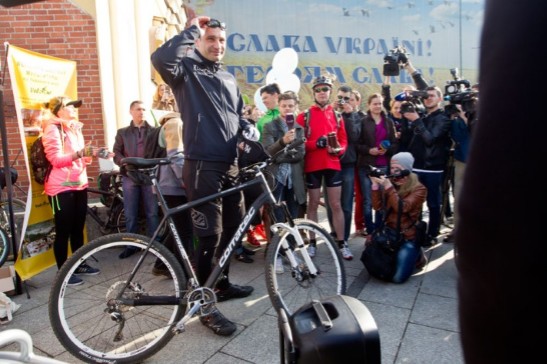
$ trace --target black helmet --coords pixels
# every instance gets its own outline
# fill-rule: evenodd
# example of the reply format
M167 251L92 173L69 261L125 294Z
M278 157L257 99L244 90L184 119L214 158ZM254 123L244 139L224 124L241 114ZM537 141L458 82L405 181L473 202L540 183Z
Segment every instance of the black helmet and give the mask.
M333 86L333 84L332 79L324 76L318 76L313 82L312 88L313 86L313 88L319 85L326 85L332 88Z

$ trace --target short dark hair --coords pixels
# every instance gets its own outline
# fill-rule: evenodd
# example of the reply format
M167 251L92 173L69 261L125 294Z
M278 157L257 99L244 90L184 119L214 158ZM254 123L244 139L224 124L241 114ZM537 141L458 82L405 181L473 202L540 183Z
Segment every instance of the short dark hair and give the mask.
M136 101L131 102L130 106L130 110L132 109L134 105L139 104L144 104L144 102L139 100L134 100Z
M349 92L351 93L352 92L352 88L351 87L346 85L343 85L339 87L338 90L339 91L346 93Z
M287 100L294 100L297 105L299 103L299 99L297 94L295 92L291 91L287 91L282 93L279 95L278 101Z
M264 86L260 89L260 94L266 93L271 94L281 94L280 88L279 87L277 83L272 83Z

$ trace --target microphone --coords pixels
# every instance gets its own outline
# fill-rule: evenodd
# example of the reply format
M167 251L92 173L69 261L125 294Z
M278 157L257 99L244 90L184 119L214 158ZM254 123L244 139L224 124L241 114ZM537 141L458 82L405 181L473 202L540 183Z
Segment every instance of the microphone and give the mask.
M400 172L388 175L386 175L386 178L402 178L411 174L410 170L408 170L404 169L406 170L401 170Z

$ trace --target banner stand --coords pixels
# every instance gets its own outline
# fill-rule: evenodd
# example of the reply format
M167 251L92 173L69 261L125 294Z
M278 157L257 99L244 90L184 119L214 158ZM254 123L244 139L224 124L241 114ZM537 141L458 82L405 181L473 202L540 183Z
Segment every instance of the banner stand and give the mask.
M13 208L12 204L13 192L13 188L11 179L7 130L4 114L4 78L6 61L7 59L8 45L5 46L5 53L6 57L4 60L4 72L2 72L2 68L0 64L0 71L2 74L0 77L0 137L2 141L3 165L8 199L10 231L12 232L11 237L12 251L14 258L14 263L17 259L18 254L17 243L17 232L15 228ZM16 295L20 295L22 292L22 282L17 272L15 275L16 279L15 286ZM27 288L27 296L30 298Z

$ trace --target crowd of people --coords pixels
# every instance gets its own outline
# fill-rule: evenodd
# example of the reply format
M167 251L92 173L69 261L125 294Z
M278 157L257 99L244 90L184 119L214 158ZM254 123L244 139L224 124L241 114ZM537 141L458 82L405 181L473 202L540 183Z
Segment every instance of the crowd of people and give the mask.
M447 115L442 107L443 96L439 87L429 86L408 60L402 65L412 77L416 87L410 85L392 98L388 77L381 90L366 97L365 110L361 109L362 94L348 85L335 86L335 79L329 74L316 77L312 82L313 104L301 110L297 93L290 91L282 92L276 83L266 84L259 91L266 110L245 103L234 77L220 66L226 47L225 23L201 15L191 20L188 27L156 50L151 57L152 64L165 82L157 87L151 107L166 111L156 127L147 122L144 103L137 99L130 104L131 123L118 130L110 157L122 168L125 216L128 232L138 232L141 213L146 217L146 231L151 237L158 225L158 206L150 186L139 185L123 172L122 159L128 157L179 156L171 167L162 167L160 186L165 187L169 206L193 201L231 187L240 167L245 163L238 146L242 138L262 143L266 151L273 154L297 138L307 138L295 154L276 160L271 170L276 182L273 193L277 200L285 202L293 218L306 217L317 222L320 204L326 205L331 233L344 260L354 259L348 244L352 231L368 243L381 218L388 224L393 224L399 207L414 221L420 219L424 202L430 212L426 241L418 245L414 225L402 227L401 264L392 282L403 283L425 260L422 247L437 243L441 221L441 188L450 151L456 145L458 161L464 165L469 143L468 116L459 108L459 113ZM199 281L203 284L212 272L215 260L230 241L245 211L245 203L253 199L252 190L249 195L237 193L194 207L192 212L175 218L186 221L177 226L187 252L192 256ZM53 187L54 177L45 188L52 201L63 207L57 212L56 219L66 212L79 219L68 232L59 229L55 246L58 266L67 258L66 246L69 235L73 251L83 244L81 233L85 216L86 192L85 164L98 154L96 148L85 148L76 122L70 121L81 102L60 99L61 107L49 106L61 125L70 125L70 129L49 127L45 131L60 145L59 130L76 133L70 149L53 165L55 169L70 164L79 180L69 186ZM254 287L237 285L229 280L229 263L215 287L218 301L249 296ZM218 335L231 335L237 327L216 308L200 321ZM261 246L255 234L259 228L263 239L269 242L269 213L263 210L246 237L250 247ZM239 246L235 258L246 263L252 263L253 248ZM405 105L416 88L426 93L419 100L423 109ZM76 273L95 274L101 273L84 263ZM315 256L316 242L311 236L307 248L311 257ZM119 259L126 259L137 252L128 248L119 254ZM165 275L165 268L158 264L152 273ZM392 200L387 211L379 204L382 199ZM173 242L168 239L165 244L176 254ZM72 284L83 284L82 280L75 275ZM52 146L47 156L54 159ZM146 155L152 151L164 154Z

